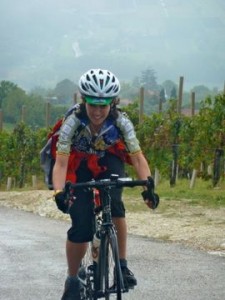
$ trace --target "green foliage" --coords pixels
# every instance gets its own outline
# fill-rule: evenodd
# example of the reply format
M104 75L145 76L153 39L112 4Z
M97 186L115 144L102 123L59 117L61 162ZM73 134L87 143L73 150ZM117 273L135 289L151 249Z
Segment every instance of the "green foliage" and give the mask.
M166 97L165 90L163 87L160 91L159 95L160 101L163 102L161 103L166 102Z
M18 187L23 187L25 183L31 180L31 175L41 175L40 162L39 154L40 150L46 142L47 131L46 129L42 129L35 131L30 128L23 123L19 123L14 129L13 133L9 133L4 131L0 133L0 166L1 182L6 181L7 177L13 177Z
M222 182L219 189L213 189L212 185L207 181L197 178L195 186L192 190L189 187L190 182L186 179L182 179L178 180L178 184L172 189L170 187L168 181L162 180L156 189L160 196L165 199L169 201L170 200L176 200L180 201L184 200L188 200L191 205L201 205L211 207L225 207L225 182Z
M157 90L158 86L157 82L156 73L153 69L149 68L145 69L147 70L142 71L142 72L140 80L141 85L145 88L145 89L154 91Z
M211 91L205 86L203 85L199 85L194 87L193 86L192 92L195 92L195 100L199 102L203 100L211 95Z
M8 96L9 93L16 89L17 89L17 85L9 81L1 81L0 84L0 108L2 108L2 103L4 99Z
M15 125L21 122L22 118L22 109L24 112L24 117L23 121L27 124L34 129L40 128L46 126L46 114L47 104L44 99L40 96L34 94L28 95L22 90L17 88L12 91L6 96L3 101L4 111L3 110L4 116L4 122L15 124ZM58 105L50 105L50 115L49 124L52 125L56 122L57 119L64 115L65 111L69 108L64 106Z
M169 163L171 159L171 155L170 144L168 138L168 129L165 125L165 120L162 114L154 114L150 117L144 116L141 124L138 125L137 130L137 135L141 143L141 147L146 157L150 164L152 171L156 168L159 169L162 175L166 175L168 173L168 169Z
M139 105L137 100L122 109L126 111L134 125L143 151L151 167L152 173L156 167L164 178L169 178L171 170L171 164L174 159L174 154L176 154L180 172L183 175L191 174L193 168L200 170L201 164L206 167L213 164L216 149L225 150L225 95L218 95L214 97L209 97L202 101L198 114L190 117L177 113L177 101L173 99L167 101L168 105L168 109L160 113L153 113L142 117L141 123L139 123ZM41 96L32 94L28 96L21 88L15 87L4 99L4 113L10 121L15 122L16 126L11 133L4 131L0 132L0 176L1 182L5 181L8 176L14 177L19 186L23 186L28 181L32 174L38 175L42 174L39 161L39 153L46 141L47 129L43 129L45 125L45 116L46 104L44 100ZM55 106L51 105L50 113L51 119L49 124L52 125L64 114L67 108L62 106ZM25 123L21 123L21 106L25 106L28 113L25 114ZM129 166L127 169L130 174L133 174Z
M171 90L170 94L170 98L173 99L177 99L177 93L175 85Z
M128 115L132 122L133 122L134 126L138 125L139 119L139 106L138 101L134 101L133 103L128 105L129 106L123 107L123 111L125 111Z
M176 93L177 86L174 82L170 80L167 80L163 82L162 85L162 86L165 90L166 94L169 99L176 99L177 97L177 91Z
M190 174L193 168L199 170L202 163L207 166L212 164L215 153L215 149L219 148L224 150L225 142L225 95L218 95L214 98L207 98L202 103L199 114L189 117L177 113L176 104L176 100L170 100L168 109L162 113L155 113L149 116L144 115L139 125L139 110L137 102L127 106L126 111L135 125L137 131L137 135L141 143L141 147L149 162L152 170L156 168L160 171L161 175L168 177L170 172L170 165L174 157L174 151L176 145L179 169L182 174Z
M4 175L6 170L8 170L9 165L11 161L10 158L10 151L11 141L10 143L11 136L8 132L4 131L3 130L0 134L0 179L2 179Z
M19 88L15 88L9 93L7 95L3 100L4 113L4 117L7 122L14 123L14 124L20 121L21 121L21 117L22 107L28 103L28 97L25 92L21 89Z

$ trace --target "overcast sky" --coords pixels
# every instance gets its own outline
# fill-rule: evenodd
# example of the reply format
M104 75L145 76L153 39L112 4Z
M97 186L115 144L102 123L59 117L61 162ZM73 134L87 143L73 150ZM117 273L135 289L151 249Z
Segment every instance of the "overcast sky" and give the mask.
M10 80L28 89L37 85L53 86L58 82L66 78L76 81L81 73L92 67L101 67L110 69L123 80L131 80L147 67L151 67L156 71L159 82L169 79L177 82L180 76L184 76L186 86L190 87L195 85L202 84L212 87L216 86L222 89L224 84L225 76L225 0L117 0L112 1L104 0L66 0L62 1L44 0L0 0L0 7L1 14L0 23L0 80Z

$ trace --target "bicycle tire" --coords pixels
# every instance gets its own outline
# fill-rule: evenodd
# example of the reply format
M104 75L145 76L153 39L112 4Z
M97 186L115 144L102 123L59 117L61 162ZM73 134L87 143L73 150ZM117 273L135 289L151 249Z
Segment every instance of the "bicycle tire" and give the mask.
M116 234L114 228L108 228L106 234L102 238L100 247L98 271L99 277L99 285L100 297L102 297L106 300L108 300L114 296L118 300L122 300L122 289L123 287L121 270L119 261L118 246Z

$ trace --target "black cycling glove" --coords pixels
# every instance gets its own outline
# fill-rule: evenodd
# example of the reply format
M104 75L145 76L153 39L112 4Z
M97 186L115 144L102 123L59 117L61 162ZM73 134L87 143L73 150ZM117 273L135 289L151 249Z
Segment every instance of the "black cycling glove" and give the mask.
M67 198L67 193L66 195L65 191L60 191L58 192L54 195L56 204L59 210L60 210L64 213L68 213L69 206L69 202Z
M144 201L146 200L150 200L148 201L152 202L151 208L153 209L157 208L157 207L159 204L160 200L158 194L155 193L151 191L147 190L146 190L141 193L144 200Z
M142 192L142 196L144 200L144 201L149 200L151 203L151 208L154 209L159 205L159 198L158 194L154 193L154 190L155 186L154 181L152 177L148 177L148 181L147 190L146 190Z

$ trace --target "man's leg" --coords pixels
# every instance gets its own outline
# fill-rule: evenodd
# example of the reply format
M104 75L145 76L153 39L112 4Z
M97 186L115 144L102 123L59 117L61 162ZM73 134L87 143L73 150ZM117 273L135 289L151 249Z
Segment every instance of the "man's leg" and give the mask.
M65 283L65 287L63 295L61 299L62 300L71 300L75 299L80 300L80 284L78 276L77 276L82 258L83 258L86 252L87 247L88 243L74 243L68 240L67 239L66 246L66 250L68 269L68 276Z
M120 262L123 279L125 287L129 288L133 288L136 284L137 286L137 281L132 272L128 269L127 264L126 256L127 248L127 228L126 219L123 217L114 217L113 220L117 233L118 245Z
M71 276L76 276L78 272L80 265L81 261L85 254L87 249L88 243L74 243L68 240L67 239L66 246L66 250L68 269L68 275Z
M113 222L116 228L117 232L118 245L119 251L119 258L122 259L126 259L127 243L127 228L126 219L124 218L113 217Z

